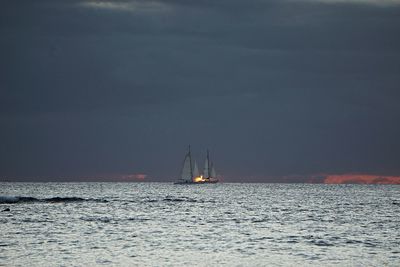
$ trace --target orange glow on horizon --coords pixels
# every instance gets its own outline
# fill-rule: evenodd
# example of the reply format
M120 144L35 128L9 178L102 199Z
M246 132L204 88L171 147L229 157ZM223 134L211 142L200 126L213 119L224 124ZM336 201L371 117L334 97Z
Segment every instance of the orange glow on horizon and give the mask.
M341 175L327 175L324 180L325 185L326 184L400 184L400 176L383 176L379 175L359 174L343 174Z
M129 174L121 175L119 178L123 180L129 181L129 180L133 181L137 180L135 181L144 181L146 179L147 175L142 173L137 173L139 174Z

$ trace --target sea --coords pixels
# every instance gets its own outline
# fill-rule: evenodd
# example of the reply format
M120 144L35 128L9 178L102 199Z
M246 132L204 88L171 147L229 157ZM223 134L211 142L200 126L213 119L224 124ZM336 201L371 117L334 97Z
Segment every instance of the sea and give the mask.
M357 185L229 183L193 185L175 185L171 183L83 183L0 183L0 266L224 266L400 266L400 185Z

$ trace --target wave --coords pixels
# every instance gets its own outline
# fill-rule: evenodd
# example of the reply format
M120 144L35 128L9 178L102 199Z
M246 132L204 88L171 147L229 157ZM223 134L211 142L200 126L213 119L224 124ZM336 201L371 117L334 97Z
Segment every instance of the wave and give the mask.
M101 217L93 216L83 216L85 217L81 217L80 219L87 222L94 222L107 223L111 223L116 224L123 221L129 221L144 222L150 220L150 218L137 217L119 218L114 216L112 217L99 216Z
M170 202L202 202L201 200L197 200L189 197L180 197L166 196L163 200L163 201Z
M101 199L88 199L77 197L62 197L40 198L29 197L17 196L0 196L0 204L6 204L27 203L35 203L39 202L48 203L57 203L78 202L91 201L98 202L108 202L107 200Z
M146 198L138 202L144 203L148 203L163 202L201 202L201 203L205 201L203 200L190 198L188 197L178 197L166 196L166 197L158 199L148 198ZM136 200L132 201L127 201L130 202L136 202Z

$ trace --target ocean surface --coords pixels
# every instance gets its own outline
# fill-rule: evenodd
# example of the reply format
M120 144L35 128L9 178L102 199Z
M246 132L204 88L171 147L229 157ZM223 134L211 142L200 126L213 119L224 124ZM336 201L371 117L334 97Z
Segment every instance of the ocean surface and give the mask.
M122 266L348 266L400 266L400 185L333 185L311 184L232 184L176 185L166 183L0 183L0 266L88 266L99 265Z

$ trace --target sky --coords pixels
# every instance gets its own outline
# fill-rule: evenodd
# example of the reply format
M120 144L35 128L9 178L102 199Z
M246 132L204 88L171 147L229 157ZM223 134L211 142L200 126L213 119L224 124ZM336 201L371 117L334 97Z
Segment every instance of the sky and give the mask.
M7 0L0 2L0 181L95 181L99 180L124 181L172 181L178 178L189 143L198 162L202 167L207 148L222 180L228 182L319 182L351 181L356 176L368 180L385 178L400 182L400 0L138 0L134 1L46 0Z

